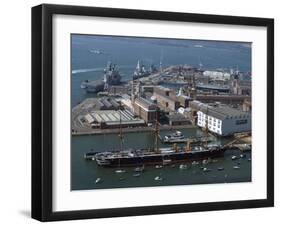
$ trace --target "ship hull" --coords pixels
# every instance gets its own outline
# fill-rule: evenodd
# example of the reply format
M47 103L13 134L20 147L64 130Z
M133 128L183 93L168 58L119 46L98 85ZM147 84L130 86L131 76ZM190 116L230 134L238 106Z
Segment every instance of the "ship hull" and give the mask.
M147 165L151 165L167 163L171 164L179 162L197 161L209 158L213 158L222 157L224 156L224 149L216 149L212 150L199 152L183 152L167 154L155 154L144 156L127 157L123 158L118 158L99 159L97 158L95 159L98 165L108 167L131 166Z
M85 89L87 93L97 93L103 91L104 91L104 86L98 86L94 87L86 87Z
M164 143L170 144L179 143L185 143L189 140L185 138L183 139L170 139L172 140L165 139L160 140ZM206 144L206 142L209 143L213 141L213 139L201 139L203 140L193 141L192 142L193 145L198 144L205 142Z
M137 75L133 75L133 80L139 79L142 78L147 77L152 74L148 73L147 74Z
M104 90L104 82L102 81L91 81L89 82L82 82L81 86L79 86L87 92L90 93L96 93Z

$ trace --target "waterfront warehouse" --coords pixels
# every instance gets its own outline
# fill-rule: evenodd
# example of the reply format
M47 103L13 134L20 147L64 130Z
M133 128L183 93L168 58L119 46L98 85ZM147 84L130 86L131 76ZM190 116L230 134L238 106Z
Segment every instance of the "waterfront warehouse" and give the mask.
M208 126L208 130L216 134L223 136L229 136L235 133L244 132L251 132L251 112L246 112L223 105L215 106L202 105L200 109L197 113L198 121L197 119L197 124L199 127L206 128L206 122Z

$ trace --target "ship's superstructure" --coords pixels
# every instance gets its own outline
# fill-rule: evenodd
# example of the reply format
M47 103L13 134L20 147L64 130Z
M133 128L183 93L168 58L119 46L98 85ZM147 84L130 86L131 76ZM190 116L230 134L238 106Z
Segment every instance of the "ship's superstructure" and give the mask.
M117 67L116 64L112 64L111 62L108 62L107 66L104 70L104 73L103 80L96 80L92 81L86 80L82 82L81 87L81 88L86 90L88 92L95 93L108 90L110 86L116 85L120 85L121 83L121 76Z
M149 70L146 69L144 64L140 64L142 63L138 60L136 68L133 74L133 80L149 76L150 75L153 73L156 73L157 71L156 67L153 64L151 65Z

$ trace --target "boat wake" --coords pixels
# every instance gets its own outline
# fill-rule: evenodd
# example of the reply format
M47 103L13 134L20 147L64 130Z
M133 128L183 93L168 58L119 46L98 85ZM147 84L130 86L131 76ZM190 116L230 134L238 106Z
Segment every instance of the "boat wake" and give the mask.
M72 70L72 74L76 74L90 72L97 72L102 71L105 69L103 68L90 68L86 69L80 69Z
M92 68L78 69L72 70L72 74L77 74L91 72L99 72L104 71L104 68L100 67L101 68ZM123 65L125 66L120 66L117 68L124 69L130 69L134 67L127 65Z

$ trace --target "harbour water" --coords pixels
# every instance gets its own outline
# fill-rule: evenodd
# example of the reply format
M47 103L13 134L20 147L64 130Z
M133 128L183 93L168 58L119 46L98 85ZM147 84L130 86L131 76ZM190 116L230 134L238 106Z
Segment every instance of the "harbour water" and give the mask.
M71 53L72 71L72 97L71 104L74 106L88 97L95 96L95 94L88 94L79 87L83 80L97 80L103 78L103 71L108 61L117 64L123 81L131 79L138 60L140 60L147 66L153 64L158 68L161 59L163 67L182 64L198 67L201 62L203 68L208 70L221 68L229 70L230 68L237 69L246 72L251 70L251 46L249 43L222 42L191 40L170 40L169 42L158 39L149 39L112 37L100 36L72 35L72 49ZM101 50L102 54L95 54L90 50Z
M81 82L85 80L97 80L103 78L103 70L108 60L117 64L123 80L128 80L132 78L132 75L138 60L142 60L145 65L154 64L158 67L161 59L164 67L171 65L187 64L192 66L199 67L199 63L203 63L203 68L210 69L225 68L223 69L238 68L242 71L251 71L251 45L247 43L213 42L207 41L185 40L173 40L164 44L162 40L148 39L141 39L119 38L78 35L72 35L72 70L71 103L72 107L87 98L96 95L86 93L80 87ZM251 153L246 153L246 157L235 160L231 160L233 155L240 156L240 152L234 151L226 151L225 157L214 160L205 165L201 162L195 164L187 163L186 169L180 169L180 164L174 165L168 165L158 169L153 166L146 166L144 172L138 176L134 175L134 167L128 168L122 168L127 172L121 173L116 173L114 168L105 168L98 166L95 162L84 159L84 154L92 150L97 151L116 150L119 146L119 140L117 134L106 134L102 135L82 136L72 136L71 155L71 190L96 189L176 185L220 183L243 182L247 182L251 181ZM150 132L140 132L136 133L124 134L124 148L143 148L152 146L152 136ZM190 137L198 136L202 135L201 129L193 128L181 130L185 136ZM101 50L103 54L95 54L89 50L95 49ZM217 141L223 144L230 140L224 138ZM164 131L161 135L174 131ZM154 180L157 176L164 180ZM211 169L208 172L203 170L204 168ZM224 170L217 170L222 167ZM100 181L96 183L98 177ZM163 147L168 145L161 144Z
M84 136L76 136L72 137L71 181L71 190L117 188L176 185L199 184L221 183L242 182L247 182L251 181L251 152L244 153L246 157L232 160L233 155L240 157L240 151L226 151L224 158L214 159L205 165L201 161L195 164L189 163L186 164L187 169L180 169L180 164L171 165L167 165L162 168L155 168L155 166L145 166L145 170L137 177L133 167L121 167L127 172L121 173L115 173L116 168L105 168L97 165L95 161L85 160L83 156L85 152L94 151L118 150L119 146L119 140L117 134L104 134L106 135ZM141 132L137 133L124 134L124 148L136 147L135 148L151 147L153 143L151 132ZM186 137L202 136L202 131L196 128L190 128L181 130ZM216 141L223 144L230 140L225 138ZM156 176L160 176L164 179L160 181L154 180ZM162 131L161 135L172 132L170 131ZM97 177L101 179L99 183L95 183ZM211 169L207 173L202 168ZM162 148L169 145L161 144ZM237 165L239 169L232 168ZM222 171L217 169L223 167Z

